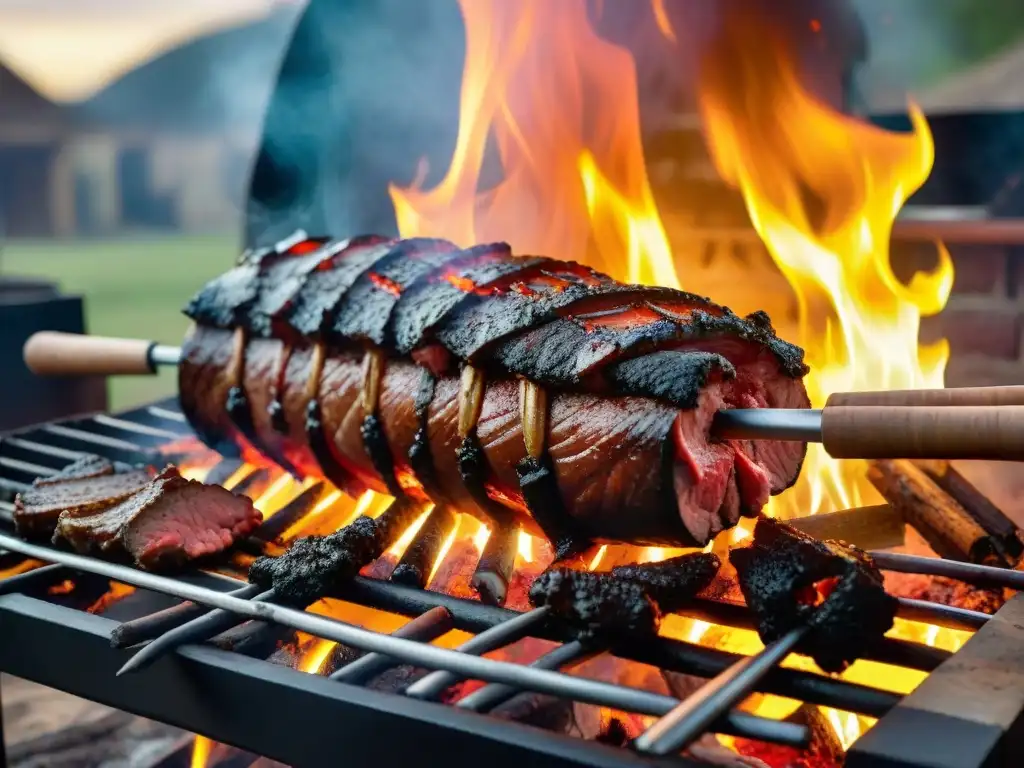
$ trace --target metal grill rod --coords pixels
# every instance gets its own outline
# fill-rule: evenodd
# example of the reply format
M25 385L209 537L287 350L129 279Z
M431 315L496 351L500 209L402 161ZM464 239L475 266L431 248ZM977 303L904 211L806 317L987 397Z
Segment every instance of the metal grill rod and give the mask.
M231 612L259 621L270 621L319 637L372 652L385 654L417 666L450 672L465 678L504 683L518 688L590 704L661 717L680 703L674 698L594 680L573 677L556 672L492 660L374 632L333 620L266 602L251 602L195 585L115 564L33 545L5 534L0 534L0 546L42 560L47 560L142 588ZM752 737L785 744L804 745L810 736L806 727L791 723L779 722L740 713L733 714L744 722L753 717L758 723L751 729L761 735Z
M118 670L117 676L139 670L153 663L162 656L184 645L205 641L245 621L231 610L218 609L187 622L165 633L141 649ZM250 603L263 604L273 599L274 592L271 588L249 599Z
M760 653L742 660L703 686L669 713L657 721L633 742L638 750L658 755L666 755L680 751L706 732L707 724L714 721L748 695L755 687L759 679L772 670L787 657L810 629L805 626L793 630L769 645Z
M874 551L869 554L880 569L896 572L940 576L951 578L982 587L1002 587L1018 590L1024 590L1024 572L940 558Z

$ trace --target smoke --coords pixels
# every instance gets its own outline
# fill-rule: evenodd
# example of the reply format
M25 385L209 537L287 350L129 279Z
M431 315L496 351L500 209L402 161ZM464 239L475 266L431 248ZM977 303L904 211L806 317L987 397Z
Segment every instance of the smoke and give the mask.
M393 210L387 192L388 183L406 184L413 180L420 159L428 159L427 185L435 184L445 172L457 137L459 98L466 35L456 0L349 0L345 2L313 0L295 31L265 123L265 141L255 166L247 225L249 244L263 244L284 236L295 226L322 233L395 232Z

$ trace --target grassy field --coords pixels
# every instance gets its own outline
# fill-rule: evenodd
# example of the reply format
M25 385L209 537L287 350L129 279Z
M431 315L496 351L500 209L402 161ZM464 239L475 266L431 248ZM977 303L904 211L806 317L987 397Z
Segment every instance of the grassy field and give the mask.
M84 295L87 330L93 334L142 338L178 344L188 324L180 309L205 281L229 268L238 254L238 240L232 237L178 237L106 240L5 242L0 253L0 270L3 274L43 277L56 280L64 293ZM122 409L175 392L174 371L165 371L157 377L119 377L110 380L111 408Z

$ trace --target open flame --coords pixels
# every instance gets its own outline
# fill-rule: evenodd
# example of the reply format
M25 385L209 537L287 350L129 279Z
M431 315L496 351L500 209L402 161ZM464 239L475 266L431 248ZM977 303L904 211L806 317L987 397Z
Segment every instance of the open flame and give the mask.
M891 133L844 115L815 99L802 87L783 43L756 13L728 5L722 33L706 54L699 89L702 116L712 156L722 178L741 190L754 227L795 292L799 314L798 342L805 348L811 372L806 381L813 406L821 407L833 392L942 387L949 346L944 340L928 347L917 342L921 316L939 313L949 297L953 278L952 260L940 245L938 267L930 274L918 273L907 286L894 275L888 254L893 222L908 197L928 178L934 159L933 140L922 112L912 105L909 111L914 131L908 134ZM816 444L810 447L800 488L775 500L775 513L787 517L859 505L875 494L866 481L862 462L836 462Z
M813 404L820 407L832 392L942 386L948 346L921 347L917 340L920 317L942 310L952 285L952 262L940 246L938 269L902 284L888 261L890 232L900 208L931 171L934 145L922 113L913 107L911 134L888 133L841 114L812 97L801 85L785 47L764 20L728 4L721 31L705 52L700 77L700 107L711 154L722 179L742 191L752 223L795 294L799 316L794 340L805 348L812 372L806 380ZM650 187L641 139L637 81L631 54L597 36L589 21L586 0L459 0L468 33L458 140L446 174L436 187L424 190L420 181L390 190L401 235L443 237L463 245L509 238L518 252L557 255L587 263L624 281L679 287L687 266L684 254L673 254ZM812 445L798 486L774 501L770 511L785 518L864 504L874 493L866 483L861 462L835 462ZM467 580L491 533L485 525L461 514L432 565L427 588L461 596L469 596ZM285 544L301 536L331 533L362 514L377 517L391 500L371 491L353 500L332 489L281 537ZM763 647L755 633L671 615L662 624L662 634L722 650L752 655ZM842 677L904 694L914 689L926 673L860 660ZM402 623L396 616L335 600L323 600L309 610L388 633ZM590 570L605 570L622 561L658 561L677 554L673 549L602 546L586 556ZM954 651L970 636L966 633L898 620L890 635ZM257 507L269 518L307 486L281 473L267 485L251 492ZM872 721L849 713L822 708L841 744L847 748ZM516 569L538 573L552 558L548 545L521 534ZM334 645L305 635L296 667L311 674L321 670ZM799 702L755 694L743 706L760 715L782 718L793 712ZM661 0L650 0L657 28L668 40L678 40ZM425 514L389 549L385 557L397 562L415 537ZM719 553L750 535L739 526L708 546ZM206 760L210 745L197 738L194 766ZM814 670L811 660L791 655L785 666ZM435 642L450 648L467 637L454 631ZM490 152L500 161L500 179L489 178ZM226 485L230 487L256 468L246 465Z
M832 392L942 386L948 347L944 341L929 348L918 343L919 318L942 310L952 286L952 264L941 246L937 270L902 284L888 261L892 224L907 198L926 180L933 162L933 144L924 116L912 107L913 133L891 134L841 114L814 98L800 83L784 45L748 7L727 6L724 24L704 58L700 81L700 105L709 147L721 177L742 192L752 223L796 295L799 318L796 342L804 346L812 372L806 379L813 405L820 408ZM625 281L678 287L686 259L673 255L649 184L642 146L635 67L629 53L595 35L584 0L460 1L468 36L458 141L446 175L434 189L392 187L391 194L401 236L441 236L462 245L509 238L519 252L555 255L582 261ZM798 485L773 503L769 512L786 518L859 505L874 497L861 462L837 462L812 445ZM672 616L663 631L671 636L747 653L761 649L757 635ZM923 680L922 674L859 661L844 676L906 692ZM953 649L963 642L964 634L900 622L891 634ZM825 710L844 748L870 723L847 713ZM754 709L784 717L795 704L760 696ZM500 180L484 183L485 158L492 141L502 170ZM662 35L677 40L661 0L652 0L651 9ZM648 547L638 559L659 560L676 553ZM749 534L739 527L723 538L733 545ZM602 547L590 563L597 569L608 549ZM792 656L787 665L810 663Z

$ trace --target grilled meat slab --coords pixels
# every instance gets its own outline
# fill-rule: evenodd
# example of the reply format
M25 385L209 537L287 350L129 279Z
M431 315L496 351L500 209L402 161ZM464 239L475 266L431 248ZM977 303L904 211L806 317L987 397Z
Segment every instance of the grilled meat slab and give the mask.
M147 470L118 465L98 456L85 455L56 474L36 479L28 490L18 494L15 500L14 520L16 532L26 539L48 540L52 535L60 517L64 515L72 518L101 512L138 492L150 482L153 474Z
M798 650L811 656L823 671L840 673L853 662L864 648L879 639L892 627L898 601L885 592L882 575L867 553L843 542L817 540L777 520L761 517L757 522L751 546L731 550L730 559L738 574L740 586L748 606L755 615L760 637L766 644L775 641L794 628L807 625L812 629Z
M238 539L247 535L261 522L262 516L247 497L235 495L220 486L208 485L182 477L174 467L169 467L131 496L89 515L64 513L60 515L54 534L54 542L67 542L78 551L87 553L98 552L111 556L127 556L141 567L148 569L171 567L225 550Z
M506 243L487 244L464 250L440 239L396 240L371 235L342 241L298 235L273 248L245 253L235 268L202 288L185 311L196 323L184 345L179 386L182 408L201 440L224 454L268 458L297 475L324 477L349 495L369 489L419 501L449 504L493 524L518 524L534 534L667 546L699 546L746 515L756 515L768 498L794 483L805 451L801 443L709 440L714 413L730 407L808 407L802 351L777 338L766 314L741 317L704 298L676 290L622 284L579 264L542 257L515 257Z

